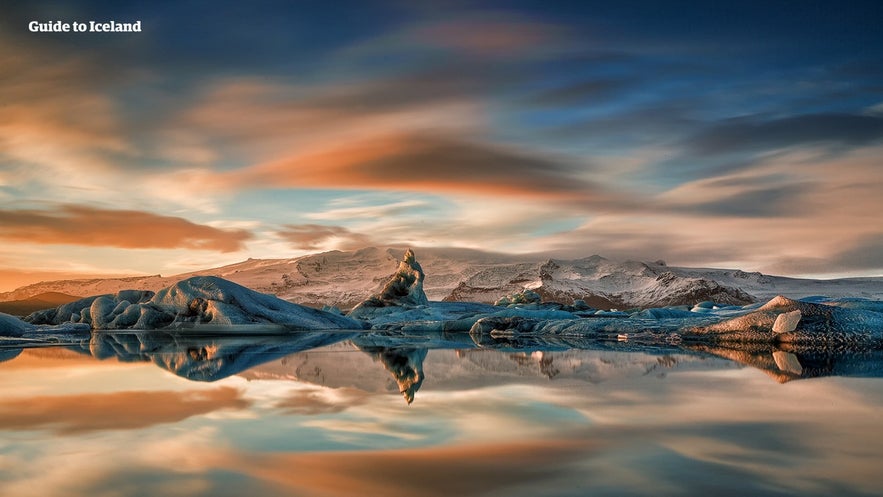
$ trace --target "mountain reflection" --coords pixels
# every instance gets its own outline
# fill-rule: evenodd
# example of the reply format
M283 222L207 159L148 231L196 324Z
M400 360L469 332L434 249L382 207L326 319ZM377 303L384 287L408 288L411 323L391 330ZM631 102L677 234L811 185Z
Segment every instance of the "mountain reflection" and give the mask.
M829 376L883 377L883 350L834 348L760 344L728 345L613 342L576 337L507 337L473 336L463 333L344 332L304 332L276 335L195 334L191 332L146 331L142 332L93 332L88 339L67 348L98 359L115 358L122 362L150 362L181 377L194 381L211 382L250 371L272 361L336 344L350 351L358 351L389 373L407 403L411 404L426 378L424 363L430 350L456 350L458 361L473 361L475 367L470 369L446 367L447 371L435 371L440 376L479 374L486 375L503 374L511 369L514 374L556 379L581 375L583 380L593 382L600 381L578 353L587 351L639 353L645 359L640 368L647 374L662 376L679 364L675 356L716 357L761 370L780 383L801 379ZM364 371L348 370L356 367L356 356L349 356L348 364L330 363L313 358L311 364L316 371L331 371L335 377L348 374L365 377ZM21 348L0 348L0 360L12 360L21 353ZM475 354L486 350L500 351L508 364ZM294 378L316 381L303 372Z

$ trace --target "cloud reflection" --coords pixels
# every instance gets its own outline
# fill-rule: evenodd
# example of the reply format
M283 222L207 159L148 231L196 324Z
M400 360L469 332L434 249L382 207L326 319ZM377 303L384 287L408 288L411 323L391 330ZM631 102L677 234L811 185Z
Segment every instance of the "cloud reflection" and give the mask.
M15 430L51 429L62 435L105 430L123 430L144 428L152 425L178 422L190 417L224 409L246 409L250 404L236 388L221 387L213 390L173 391L132 391L105 393L91 393L62 396L38 396L23 398L6 398L0 408L0 430Z

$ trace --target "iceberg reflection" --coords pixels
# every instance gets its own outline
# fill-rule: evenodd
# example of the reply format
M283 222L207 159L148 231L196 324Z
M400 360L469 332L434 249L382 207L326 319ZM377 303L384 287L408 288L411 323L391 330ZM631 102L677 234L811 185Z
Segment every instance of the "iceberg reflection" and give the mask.
M876 413L883 407L883 381L864 378L881 376L881 350L852 351L760 346L700 349L696 345L590 341L557 337L484 337L479 344L467 334L362 333L235 337L164 333L96 333L67 348L9 349L11 358L0 364L0 432L0 475L4 496L55 495L353 495L659 495L684 496L704 493L766 495L872 495L883 483L878 468L883 449Z
M883 377L883 350L877 348L812 346L800 344L660 342L605 341L575 336L497 336L450 332L354 331L317 331L277 334L238 336L229 332L222 334L159 331L127 332L93 331L88 338L67 346L70 350L99 359L115 358L122 362L150 362L181 377L195 381L211 382L249 371L266 363L299 353L335 345L365 354L389 373L408 404L414 401L415 395L427 378L424 363L430 350L456 350L463 358L471 351L491 350L509 354L513 361L535 364L538 371L551 380L562 371L555 360L557 355L586 351L642 353L648 357L648 368L657 369L674 355L697 357L718 357L760 370L780 383L801 379L830 376ZM0 348L0 360L14 360L24 347Z

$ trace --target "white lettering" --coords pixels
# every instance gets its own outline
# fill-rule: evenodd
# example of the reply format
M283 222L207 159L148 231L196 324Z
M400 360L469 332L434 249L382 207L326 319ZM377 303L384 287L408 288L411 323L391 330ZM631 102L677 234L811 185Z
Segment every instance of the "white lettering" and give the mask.
M109 21L105 22L91 20L86 22L74 22L70 23L59 21L50 21L46 22L36 21L29 21L27 29L31 32L60 33L75 32L84 32L107 33L114 32L118 33L133 32L142 32L142 21L126 22Z
M28 25L29 32L70 32L70 24L59 21L44 22L32 21Z

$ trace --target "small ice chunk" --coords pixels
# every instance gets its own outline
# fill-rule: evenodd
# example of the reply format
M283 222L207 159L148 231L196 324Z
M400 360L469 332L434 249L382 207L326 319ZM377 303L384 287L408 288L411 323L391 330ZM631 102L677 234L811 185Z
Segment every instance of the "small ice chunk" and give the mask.
M794 311L783 313L778 315L772 329L773 333L781 333L794 331L796 329L799 322L801 320L802 314L800 310L794 310Z

